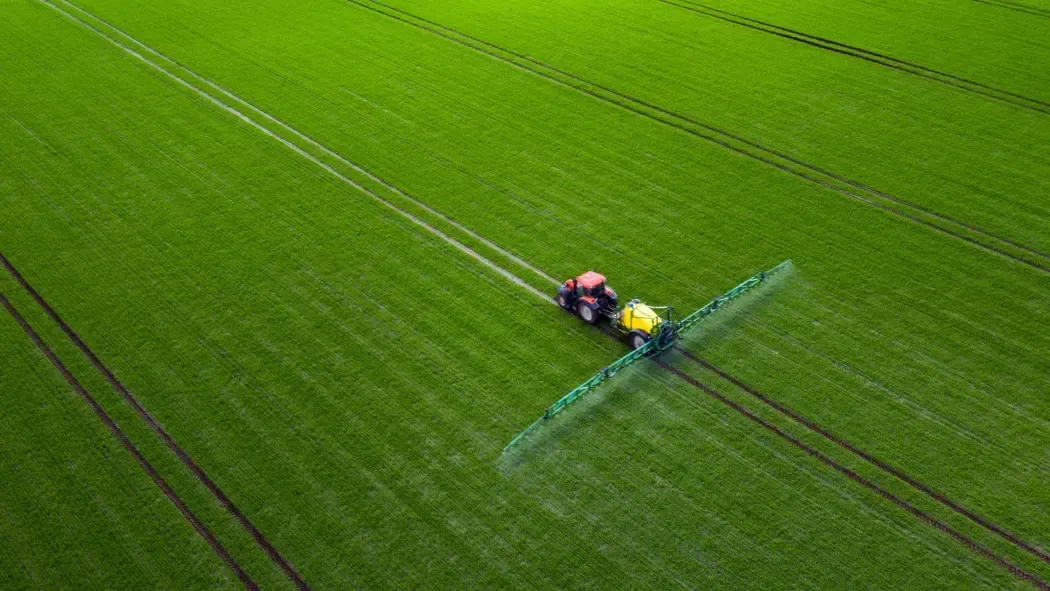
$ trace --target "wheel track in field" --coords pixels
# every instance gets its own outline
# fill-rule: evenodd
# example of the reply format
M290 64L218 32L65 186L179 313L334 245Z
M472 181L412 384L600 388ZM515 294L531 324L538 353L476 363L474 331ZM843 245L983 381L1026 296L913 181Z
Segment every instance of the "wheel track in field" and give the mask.
M1016 576L1043 591L1050 591L1050 584L1039 577L1025 570L942 521L859 474L758 416L741 405L678 369L658 359L654 359L658 365L683 381L689 384L785 441L792 446L864 487L912 515L924 523L938 530Z
M4 255L0 253L0 263L90 361L95 368L135 411L138 415L218 501L251 536L257 544L298 589L307 590L311 589L297 570L157 421L41 295L34 289ZM130 47L114 39L99 29L46 0L38 1L99 36L149 66L317 165L327 172L451 245L458 250L545 301L553 303L551 299L524 280L423 220L399 207L341 173L304 149L267 128L241 111L183 78L158 65ZM212 83L212 88L332 158L392 191L429 213L553 283L557 282L537 268L416 199L377 176L337 154L316 141L230 92ZM125 34L119 32L138 46L162 58L161 54ZM70 3L58 0L82 13L93 16Z
M549 297L518 276L494 262L467 245L340 172L303 147L270 129L241 110L214 95L222 95L241 108L254 114L337 163L358 173L433 217L475 240L554 285L559 282L535 266L409 194L377 175L337 153L318 141L228 90L182 65L87 11L66 0L55 0L104 25L138 48L174 66L185 78L147 58L143 54L109 35L95 26L63 9L50 0L37 1L101 37L125 52L203 98L315 164L336 178L428 232L507 279L546 301L551 301ZM212 88L213 94L201 87ZM198 84L185 79L194 78Z
M232 571L246 589L257 590L258 586L229 553L204 523L200 520L143 455L118 425L69 370L2 292L0 294L0 302L29 338L82 399L90 407L97 417L133 458L139 466L218 556Z
M720 9L691 0L655 0L691 12L797 42L812 47L851 57L924 78L968 92L990 98L1043 114L1050 114L1050 103L926 66L917 63L801 31Z
M1050 10L1018 2L1006 0L972 0L979 3L997 7L1046 18L1050 18Z
M744 391L763 404L849 452L935 501L1047 564L1050 564L1050 553L1028 542L990 519L971 510L905 472L881 460L795 411L753 388L738 378L718 368L680 346L674 348L685 357ZM973 551L985 557L1041 589L1050 589L1050 584L1033 574L1026 571L927 513L889 492L794 438L774 425L770 424L743 407L655 357L656 363L767 429L863 486L870 489L927 524L943 532ZM619 340L613 333L603 331L608 337Z
M588 80L526 55L375 0L342 0L348 3L432 34L544 79L717 145L888 213L1046 273L1050 273L1050 254L1010 238L992 232L902 198L894 196L726 130L702 122L685 115Z
M763 404L827 440L857 456L885 473L894 477L939 503L1041 560L1050 565L1050 553L1026 542L1015 534L947 497L944 493L940 492L836 435L792 409L776 401L737 378L681 347L675 348L686 358L732 384Z
M329 166L310 155L284 138L278 136L271 131L264 128L260 124L249 118L241 112L211 95L201 89L143 57L142 55L110 37L96 28L72 15L58 8L45 0L39 0L43 3L54 8L63 14L104 37L112 43L153 67L162 73L168 76L224 109L232 113L249 124L284 144L293 150L314 162L331 173L335 175L378 200L385 201L380 198L351 180L344 177ZM1032 575L1020 569L1011 563L989 551L983 547L941 523L928 515L923 513L919 510L912 507L914 511L908 510L924 521L943 531L958 541L962 542L972 549L991 559L996 563L1024 579L1031 581L1035 581L1042 584L1041 588L1045 588L1050 589L1050 587L1045 587L1046 583L1043 583ZM331 151L311 138L294 129L247 102L228 91L209 81L207 82L217 89L223 94L230 98L246 105L253 111L290 132L296 135L301 139L310 143L316 147L325 151L331 156L340 160L376 181L386 186L390 189L407 198L415 201L415 199L402 192L398 189L368 172L368 171L346 160L341 156ZM554 283L558 282L552 278L540 269L523 260L518 258L503 250L495 244L487 243L500 253L505 253L512 257L524 267L534 271L539 275L549 280ZM175 63L175 62L132 38L118 29L107 24L109 26L151 53ZM911 506L904 501L891 495L890 500L897 499L898 505L907 510ZM58 0L98 20L102 20L70 3L63 0ZM547 296L539 292L530 286L525 286L532 292L537 294L549 302L551 300ZM412 218L411 214L404 212L391 204L386 204L390 207L397 210L407 217ZM484 241L484 239L477 235L465 227L460 227L466 232ZM876 492L882 490L872 483L863 480L862 484L867 482L866 486L870 488L874 485ZM179 65L179 67L184 69L191 74L203 80L207 80L193 73L184 66ZM439 233L446 241L455 241L450 238ZM435 210L429 210L439 216L443 215ZM436 230L425 226L425 222L420 224L436 232ZM463 245L458 245L461 249L468 248ZM740 407L744 413L750 412ZM418 204L424 207L428 207L421 203ZM348 0L351 2L357 4L354 0ZM776 166L780 167L774 163L770 163ZM507 272L504 269L502 274ZM914 512L918 510L918 515ZM451 222L447 217L445 219ZM777 429L775 426L769 426ZM833 463L833 460L827 459ZM516 66L519 64L511 64ZM828 187L833 189L835 187ZM515 282L517 284L520 280Z
M350 3L440 36L546 79L711 142L886 212L1050 274L1050 254L908 201L892 196L728 132L690 119L685 116L593 83L523 55L372 0L344 0ZM421 210L469 236L552 284L560 283L545 272L430 206L219 85L139 41L118 28L67 0L54 0L72 8L109 28L137 47L173 65L181 72L257 115L332 159L377 183ZM337 172L314 156L199 87L152 61L88 23L56 6L51 0L38 0L107 39L122 49L321 166L338 177L516 283L525 283L451 237ZM581 87L516 62L462 40L369 6L365 2L380 6L523 60L593 88ZM724 137L712 136L682 124L681 121ZM633 103L626 105L601 94L603 92ZM764 153L769 157L753 153L751 148ZM732 140L748 146L733 145Z
M7 272L31 297L45 313L66 335L110 385L134 410L153 432L211 494L225 510L233 516L270 558L300 590L309 591L310 588L295 568L207 474L161 425L69 325L62 318L57 312L28 282L4 255L0 252L0 264Z

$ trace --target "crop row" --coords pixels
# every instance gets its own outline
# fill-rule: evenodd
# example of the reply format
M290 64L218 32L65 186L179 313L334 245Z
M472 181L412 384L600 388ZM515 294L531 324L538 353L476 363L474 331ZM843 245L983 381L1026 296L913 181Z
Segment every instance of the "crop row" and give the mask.
M642 373L507 476L492 466L505 439L547 402L619 351L539 301L266 137L47 10L18 9L26 27L7 26L48 73L23 54L11 79L10 115L31 133L5 122L5 217L2 247L112 368L303 572L306 578L336 586L429 583L572 585L581 582L671 584L675 578L775 583L791 572L811 584L892 584L917 579L948 587L1003 583L1001 573L943 539L700 403L662 376ZM599 264L624 292L689 306L771 260L794 256L804 283L711 351L716 358L750 346L733 369L763 359L740 374L829 417L827 422L983 509L999 492L1000 459L1036 464L1023 450L1040 446L1039 430L1017 432L1016 448L988 450L961 434L926 423L930 412L967 425L983 410L989 432L1016 419L1000 404L1038 405L1038 352L1047 337L1030 313L1046 282L1026 269L847 202L829 200L824 191L531 77L342 4L317 2L304 7L281 3L201 5L177 20L157 6L105 16L281 119L555 276ZM909 457L915 448L887 437L884 421L859 428L850 422L852 399L827 396L848 382L834 371L771 384L783 367L759 354L765 347L785 351L784 365L804 359L794 342L810 343L836 362L856 365L916 397L924 412L897 412L899 398L869 386L868 417L893 417L899 435L937 435L932 454L974 459L973 472L989 481L973 487ZM1040 543L1040 517L1023 505L1030 482L1021 481L1018 504L988 511ZM965 400L939 406L940 393L968 380L987 381L1005 355L1014 360L1000 388L980 388ZM972 343L946 358L934 347L954 340ZM917 372L916 355L933 357L919 375L898 376L891 367ZM895 349L898 357L883 361L867 352ZM252 35L222 34L251 23ZM186 31L208 29L198 45ZM976 317L1000 324L975 329Z
M695 3L744 17L756 19L857 46L970 79L1041 101L1050 100L1047 53L1042 39L1047 29L1047 22L972 2L960 2L956 0L938 0L923 3L897 2L878 5L860 2L831 3L820 0L808 0L787 6L776 2L727 0L688 0Z
M332 147L375 170L435 206L556 274L593 265L612 272L620 290L682 305L700 301L705 285L732 283L741 270L791 255L815 285L802 296L793 298L781 332L797 342L818 341L821 354L890 383L965 424L982 415L992 426L1014 423L1014 413L1040 410L1039 331L1038 286L1046 282L1000 261L877 217L756 167L565 91L394 23L335 4L321 3L299 20L278 17L280 5L253 6L253 17L229 3L206 17L217 25L254 17L261 28L277 21L296 46L241 44L225 50L177 51L170 28L205 26L204 21L144 30L155 44ZM982 458L986 453L978 443L951 431L933 453ZM859 431L907 463L916 461L908 446L883 440L880 428L864 427ZM967 479L965 490L979 498L997 499L1000 479ZM280 79L252 67L253 62L274 63L296 54L309 65L287 64ZM1000 453L1039 447L1039 430L1026 430ZM873 416L895 411L896 396L875 389ZM798 396L811 396L830 387L815 376L798 388ZM375 46L392 38L405 52L375 59ZM925 422L907 414L898 418L919 437L928 433ZM846 424L853 411L836 405L827 408ZM405 138L442 138L418 150ZM941 488L952 489L952 474L943 473ZM359 23L349 41L343 33L351 23ZM934 365L930 369L913 361L928 356ZM273 40L282 36L263 28L259 34ZM978 391L957 402L957 391L973 392ZM503 91L514 79L515 95Z
M0 536L6 548L0 561L10 586L65 587L73 578L82 586L119 587L130 581L157 587L235 587L236 580L193 532L131 458L22 332L5 308L0 323L0 357L5 361L0 377L0 391L4 391L0 433L5 443L0 454L0 466L4 472L0 508L5 516L0 525ZM10 305L4 294L14 282L0 281L0 296ZM174 546L182 550L177 554L167 551Z
M510 14L484 2L450 5L440 2L365 2L376 6L389 5L556 66L598 84L602 84L816 164L863 184L1045 251L1050 243L1042 201L1050 164L1038 147L1050 137L1047 115L972 94L909 74L699 15L666 4L625 0L609 4L581 6L575 3L522 3Z

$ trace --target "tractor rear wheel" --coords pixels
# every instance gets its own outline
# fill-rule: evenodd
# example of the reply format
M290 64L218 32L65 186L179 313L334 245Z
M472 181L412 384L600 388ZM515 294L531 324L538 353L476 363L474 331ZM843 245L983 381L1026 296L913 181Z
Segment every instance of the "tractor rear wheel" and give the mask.
M579 302L577 305L577 312L582 319L589 324L594 325L598 322L599 316L596 310L588 306L586 302Z

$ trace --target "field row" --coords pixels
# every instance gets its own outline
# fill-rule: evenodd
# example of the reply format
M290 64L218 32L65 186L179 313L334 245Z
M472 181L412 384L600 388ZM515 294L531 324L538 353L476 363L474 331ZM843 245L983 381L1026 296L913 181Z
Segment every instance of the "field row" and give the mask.
M57 372L37 350L5 309L0 324L0 353L5 363L0 375L0 390L5 392L0 434L6 442L0 454L0 467L4 474L0 507L4 513L0 533L6 549L0 560L9 585L44 588L66 588L74 579L80 587L124 587L129 580L156 587L235 586L236 580L201 538L197 537L159 490ZM0 294L10 293L11 281L0 279Z
M1046 192L1049 162L1038 146L1046 142L1047 114L1017 107L839 53L827 51L650 0L624 0L610 4L533 2L517 6L512 16L485 2L363 2L360 7L390 6L458 30L679 113L830 170L863 185L1046 252L1049 244L1041 195ZM1032 72L1042 71L1039 62L1021 62ZM645 23L626 28L624 23ZM1030 38L1040 38L1036 28Z
M929 2L895 2L880 5L860 2L830 3L819 0L809 0L788 5L767 1L716 0L687 0L688 4L726 12L733 16L753 19L862 48L980 83L988 87L1008 92L1015 98L1024 97L1040 103L1050 102L1050 56L1045 36L1050 27L1050 22L997 6L970 1L940 0Z
M786 577L816 586L1009 586L1011 574L754 427L656 367L641 368L517 458L498 462L501 446L552 400L622 351L538 298L205 98L105 41L120 35L100 25L95 33L38 3L13 4L6 55L12 56L3 123L0 246L214 479L316 586L442 584L566 586L671 585L677 580L775 585ZM340 2L126 6L101 0L85 4L108 21L202 75L447 217L442 228L542 289L546 280L595 266L609 274L619 292L689 309L757 269L791 256L799 276L747 316L712 327L697 344L713 362L1038 545L1047 543L1039 475L1047 442L1044 361L1047 276L692 137L380 15ZM1045 564L851 459L851 465L1030 570L1046 573ZM261 552L228 524L217 529L260 581L280 580ZM186 479L178 486L204 512L208 496ZM344 166L338 171L379 192L376 182ZM514 256L541 270L528 276ZM502 254L468 233L497 242Z

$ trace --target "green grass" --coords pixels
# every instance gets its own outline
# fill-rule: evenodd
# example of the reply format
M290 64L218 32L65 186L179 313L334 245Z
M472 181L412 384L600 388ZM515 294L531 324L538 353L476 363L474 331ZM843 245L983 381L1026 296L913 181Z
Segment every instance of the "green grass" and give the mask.
M880 190L1046 251L1050 242L1044 201L1050 164L1040 147L1048 143L1046 114L1030 112L843 55L839 55L681 10L652 0L537 2L518 3L512 12L484 0L452 4L434 0L415 2L397 0L387 3L552 64L570 72L798 157ZM1042 75L1046 52L1034 61L1003 51L1017 67ZM1038 39L1044 23L1034 22L1029 28L1031 38ZM911 32L907 39L928 42L924 33ZM957 37L965 35L965 22L955 24ZM896 29L905 35L910 22Z
M947 588L1024 586L1004 570L792 448L657 367L645 365L581 405L511 458L499 458L502 446L555 399L623 350L253 128L38 2L5 4L0 154L0 247L315 587L806 587ZM394 20L343 2L138 3L92 0L78 4L558 278L593 266L610 275L618 292L689 310L763 267L791 256L797 275L770 295L712 325L687 347L1036 544L1050 544L1046 493L1047 275L893 216ZM712 24L700 25L654 2L580 6L563 2L523 5L424 3L411 9L670 107L708 115L846 174L862 173L946 206L951 187L969 183L1005 191L1046 166L1035 147L1050 130L1046 121L914 80ZM1050 569L939 505L754 404L746 395L675 357L673 363L860 473L1045 579ZM133 434L266 587L280 584L274 569L140 425ZM979 194L961 195L951 211L973 222L994 221L1012 236L1045 240L1036 185L995 206ZM890 118L812 105L814 126L799 130L791 111L830 73L842 84L826 93L859 104L896 87ZM698 46L669 44L702 26L725 54L702 63ZM899 169L895 159L923 160L935 144L962 163ZM131 414L95 375L89 387L115 413ZM78 356L51 326L47 338L71 363ZM49 522L28 514L26 532L46 540ZM848 147L874 140L891 147L857 156ZM997 165L980 155L1001 144L1012 155ZM956 144L945 139L977 120L985 123ZM935 166L951 183L914 182ZM1027 128L995 129L988 121L1022 121ZM75 371L89 381L92 370L81 359Z
M0 356L4 360L0 376L0 436L5 444L0 449L0 515L0 539L5 549L0 558L7 589L35 588L62 589L147 587L154 588L236 588L237 581L141 469L5 311L0 323ZM0 282L5 294L9 284Z
M1050 103L1050 61L1045 36L1050 27L1046 20L980 3L956 1L866 3L862 2L833 3L816 0L786 4L774 2L727 0L709 1L699 0L701 4L885 54Z

